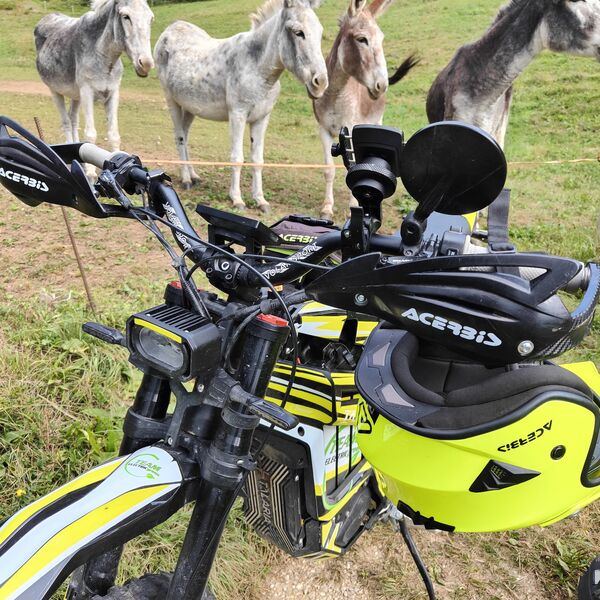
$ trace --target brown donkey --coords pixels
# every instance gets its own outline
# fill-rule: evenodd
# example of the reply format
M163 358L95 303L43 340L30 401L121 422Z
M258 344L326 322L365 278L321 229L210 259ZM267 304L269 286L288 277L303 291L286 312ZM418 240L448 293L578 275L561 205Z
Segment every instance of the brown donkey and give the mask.
M359 123L382 124L385 105L385 94L389 85L397 83L419 62L413 55L404 61L393 76L389 78L383 48L384 35L376 22L394 0L374 0L367 7L367 0L351 0L347 11L340 20L339 32L326 59L329 86L322 97L313 100L313 108L320 130L326 165L332 165L325 170L326 188L325 200L321 211L322 217L332 217L334 204L333 187L335 172L330 149L342 126L350 128Z

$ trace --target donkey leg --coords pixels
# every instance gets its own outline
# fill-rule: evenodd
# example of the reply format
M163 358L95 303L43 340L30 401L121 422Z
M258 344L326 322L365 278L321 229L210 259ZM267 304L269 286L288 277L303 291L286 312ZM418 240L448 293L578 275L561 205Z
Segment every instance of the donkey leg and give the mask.
M333 193L333 188L335 176L335 170L334 161L331 152L333 138L325 128L320 128L320 135L324 153L324 161L327 166L324 172L326 188L325 191L325 199L321 209L321 217L329 219L333 217L334 198Z
M92 88L87 86L80 89L80 100L84 115L85 126L84 127L84 139L88 142L95 144L97 139L97 131L95 127L94 112L94 92ZM87 176L90 181L94 181L96 177L96 170L94 166L86 163L85 171Z
M52 97L55 104L60 114L61 126L63 130L67 143L73 143L72 123L66 108L64 96L55 92L52 92Z
M260 165L264 164L264 142L266 131L269 121L270 115L268 114L262 119L250 124L251 148L251 162ZM259 209L265 213L269 212L270 208L269 204L264 197L262 175L262 166L253 167L252 194L253 198L256 202Z
M79 114L80 104L81 104L79 100L72 99L69 112L70 116L72 132L73 140L74 143L78 143L80 141L79 134Z
M234 113L231 113L229 117L230 132L231 152L230 158L232 162L243 163L244 159L243 150L243 138L246 122L246 116ZM231 184L229 195L233 203L234 208L242 210L246 208L245 204L242 198L240 186L241 170L240 165L232 168Z
M194 119L195 115L182 109L182 125L184 140L185 156L185 160L190 161L189 148L189 132ZM195 171L192 165L187 165L188 172L191 180L192 186L201 180L200 176Z
M175 141L178 154L181 161L185 161L189 160L186 138L183 126L183 109L171 98L167 96L166 100L172 120L174 129ZM191 189L192 184L191 175L187 165L181 165L182 186L185 191Z
M119 87L118 87L110 93L106 102L105 108L107 123L107 135L110 148L112 152L120 150L121 141L118 124Z

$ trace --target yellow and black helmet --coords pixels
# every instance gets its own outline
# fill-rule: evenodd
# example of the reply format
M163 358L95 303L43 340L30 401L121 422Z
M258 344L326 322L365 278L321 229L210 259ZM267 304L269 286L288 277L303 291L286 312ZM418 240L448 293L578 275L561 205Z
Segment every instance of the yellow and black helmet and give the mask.
M578 510L600 496L600 447L598 443L600 376L591 362L574 365L522 365L514 370L498 367L492 368L421 341L408 331L380 326L370 337L356 373L358 387L362 397L359 407L358 443L365 456L383 478L388 498L417 523L431 528L462 531L492 531L516 529L536 524L549 524Z
M577 345L588 333L600 293L600 270L596 264L585 267L575 261L548 256L515 254L421 259L391 264L376 254L349 261L309 285L310 294L319 301L348 310L359 302L361 311L385 320L369 337L356 371L356 384L362 396L359 406L358 442L363 454L381 476L388 498L416 522L432 528L463 531L491 531L515 529L559 520L600 497L600 376L592 363L558 367L545 360ZM573 278L583 275L587 290L577 310L568 311L558 293ZM522 268L535 269L531 282L519 276Z

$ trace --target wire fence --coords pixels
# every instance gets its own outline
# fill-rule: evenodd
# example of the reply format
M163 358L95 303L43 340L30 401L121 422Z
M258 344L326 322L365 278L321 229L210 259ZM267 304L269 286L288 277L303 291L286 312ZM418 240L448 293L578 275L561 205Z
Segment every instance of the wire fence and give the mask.
M219 161L188 161L157 158L150 158L144 157L142 161L146 164L163 165L174 165L222 168L223 167L238 167L247 168L260 167L266 169L288 169L309 170L333 168L338 169L345 169L343 164L326 165L321 163L259 163ZM543 161L512 161L508 163L510 168L523 168L541 166L571 164L596 163L600 162L600 156L593 158L562 159Z

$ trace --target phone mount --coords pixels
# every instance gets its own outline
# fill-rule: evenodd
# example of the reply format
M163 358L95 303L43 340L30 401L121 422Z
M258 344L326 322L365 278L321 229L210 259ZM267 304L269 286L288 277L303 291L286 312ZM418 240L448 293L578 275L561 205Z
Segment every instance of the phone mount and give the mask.
M381 202L395 193L397 185L397 179L400 174L400 161L404 144L404 136L402 132L392 128L374 125L356 125L351 134L345 126L339 133L339 143L333 145L332 152L333 157L341 156L347 169L346 184L364 212L364 217L370 217L381 223Z

